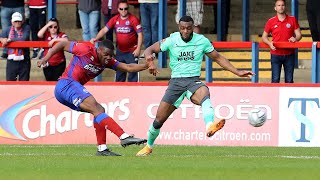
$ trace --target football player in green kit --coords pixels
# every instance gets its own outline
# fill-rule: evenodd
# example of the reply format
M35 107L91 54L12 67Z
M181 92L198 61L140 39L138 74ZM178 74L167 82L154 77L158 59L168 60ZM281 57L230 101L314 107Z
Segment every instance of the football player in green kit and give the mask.
M217 52L209 40L202 35L193 32L194 26L193 19L189 16L183 16L179 22L179 32L172 33L169 37L158 42L147 48L144 52L146 60L152 61L154 58L153 53L169 51L170 65L172 72L168 87L161 101L157 111L155 119L149 128L147 145L136 154L136 156L146 156L152 153L154 142L160 132L160 129L169 116L179 107L185 96L193 103L202 107L203 116L207 131L206 134L209 138L212 136L225 125L225 119L214 119L214 110L210 98L210 93L208 88L204 83L200 81L201 67L203 56L206 55L217 62L222 67L240 77L245 77L250 78L254 73L250 71L242 71L237 69L224 57ZM154 65L150 68L149 66L149 72L155 76L158 72L156 66Z

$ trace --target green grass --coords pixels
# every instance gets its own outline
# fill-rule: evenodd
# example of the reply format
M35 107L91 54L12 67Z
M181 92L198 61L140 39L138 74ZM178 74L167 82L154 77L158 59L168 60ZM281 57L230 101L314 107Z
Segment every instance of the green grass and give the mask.
M148 157L135 157L135 153L143 146L134 146L123 148L118 145L112 145L111 149L115 152L121 153L124 156L118 157L95 157L95 145L0 145L0 179L50 179L61 180L66 179L70 180L87 179L198 179L242 179L246 180L251 179L297 179L299 180L320 179L320 154L319 148L289 148L267 147L220 147L198 146L156 146L152 155Z

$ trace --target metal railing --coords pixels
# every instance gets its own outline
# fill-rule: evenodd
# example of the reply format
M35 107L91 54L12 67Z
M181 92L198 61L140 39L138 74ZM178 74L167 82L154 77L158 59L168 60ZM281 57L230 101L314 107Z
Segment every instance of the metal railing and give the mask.
M233 48L234 49L246 49L251 50L252 54L252 71L256 74L252 79L252 83L259 83L259 53L260 49L265 49L270 47L262 42L213 42L215 49L230 49L231 52ZM275 42L274 45L277 48L301 48L310 49L312 56L312 78L311 83L320 83L320 43L316 42L298 42L294 43L286 42ZM17 48L34 47L48 48L48 41L21 41L19 42L10 42L7 47ZM206 76L205 78L206 82L213 82L212 74L213 70L212 65L212 61L206 56ZM0 42L0 48L2 45ZM90 42L85 42L91 44Z

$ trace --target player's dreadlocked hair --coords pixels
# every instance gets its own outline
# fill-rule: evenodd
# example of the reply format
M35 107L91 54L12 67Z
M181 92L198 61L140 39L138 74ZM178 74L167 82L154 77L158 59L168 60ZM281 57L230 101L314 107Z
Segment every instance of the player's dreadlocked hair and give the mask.
M182 21L185 22L192 22L192 24L194 24L194 20L189 16L184 16L180 18L179 23Z
M114 50L114 47L113 42L107 39L105 40L104 40L100 42L99 43L99 47L102 47L100 46L107 48L111 50Z

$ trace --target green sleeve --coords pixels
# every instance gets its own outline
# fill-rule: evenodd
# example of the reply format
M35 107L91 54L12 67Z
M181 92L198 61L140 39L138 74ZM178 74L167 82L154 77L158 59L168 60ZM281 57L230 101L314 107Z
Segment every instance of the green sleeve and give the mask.
M215 50L214 49L214 48L212 44L209 40L210 39L205 38L204 43L205 41L204 45L205 43L204 53L209 53Z
M162 52L166 51L170 48L172 43L171 44L172 40L171 42L171 37L167 37L167 38L161 40L160 43L160 49Z

